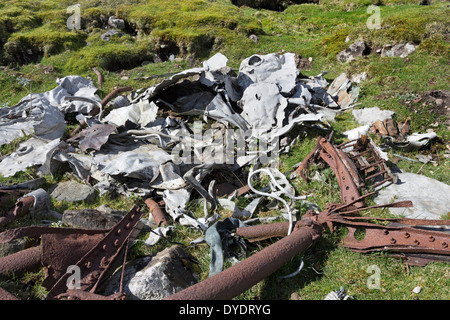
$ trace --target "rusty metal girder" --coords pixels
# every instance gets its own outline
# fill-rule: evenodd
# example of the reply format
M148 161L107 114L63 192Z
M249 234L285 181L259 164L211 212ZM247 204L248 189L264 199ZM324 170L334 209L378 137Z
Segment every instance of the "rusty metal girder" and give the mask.
M348 235L344 240L342 246L351 250L361 252L369 252L384 251L391 252L431 254L438 261L439 255L450 256L450 250L449 246L450 240L450 234L442 231L421 228L420 226L450 226L450 220L440 220L408 219L385 219L369 217L347 217L340 215L341 216L332 218L334 222L345 225L349 231ZM373 223L363 222L365 221L374 220L378 222L390 222L389 226ZM362 230L362 238L356 237L357 230Z
M43 284L44 285L53 283L58 275L66 271L67 266L74 263L90 249L108 230L90 230L70 228L59 228L36 226L32 226L8 230L0 233L0 244L9 242L13 240L26 237L31 238L42 237L41 244L0 258L0 277L8 278L14 275L19 276L31 271L35 271L43 266L46 267L46 277Z
M351 140L340 145L336 146L331 142L332 135L328 138L319 137L315 146L308 156L302 162L296 170L291 175L291 179L300 175L304 180L308 182L306 173L310 164L319 160L319 157L330 166L334 172L341 191L341 200L343 204L353 203L354 207L359 208L364 206L364 201L354 201L361 197L360 189L365 189L365 183L373 180L378 177L382 179L371 186L374 188L381 184L395 179L386 163L374 146L372 142L367 136L363 136L359 139Z
M110 230L90 230L71 228L59 228L34 226L8 230L0 233L0 243L5 243L22 237L42 237L41 245L27 249L5 257L0 258L0 277L9 277L13 275L20 275L30 271L35 271L44 265L46 268L46 277L42 285L50 289L46 299L67 298L97 300L110 300L123 299L124 295L120 293L107 297L102 297L94 292L98 286L109 274L122 253L125 258L129 241L136 236L136 226L143 214L136 206L120 221ZM67 267L74 265L80 267L82 279L81 280L82 286L80 290L68 290L66 281L68 276Z
M94 294L98 287L106 277L107 278L113 270L112 267L121 253L126 256L126 252L130 238L133 234L135 228L143 214L136 205L121 221L120 221L112 228L104 238L99 241L97 245L88 252L74 265L79 267L81 276L80 283L80 290ZM62 298L70 298L70 292L67 292L67 281L71 274L65 273L58 280L48 293L46 299L50 300Z

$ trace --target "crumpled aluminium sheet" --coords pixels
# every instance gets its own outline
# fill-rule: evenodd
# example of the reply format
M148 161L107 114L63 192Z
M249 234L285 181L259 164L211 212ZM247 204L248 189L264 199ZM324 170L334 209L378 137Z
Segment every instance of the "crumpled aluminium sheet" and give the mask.
M54 140L36 142L37 154L13 154L1 160L0 167L7 174L12 174L30 165L40 165L43 172L53 174L62 163L67 163L78 178L85 181L92 178L101 195L109 192L127 195L135 194L143 196L162 195L165 202L166 211L176 223L192 226L206 232L220 217L214 209L221 206L233 209L233 218L250 218L263 197L255 198L248 207L242 210L232 206L232 199L216 199L209 189L202 186L203 179L214 170L237 170L251 162L258 163L258 155L250 154L234 157L234 163L218 164L216 159L208 156L205 150L222 150L226 146L205 135L199 138L195 134L190 122L192 116L203 119L202 134L206 128L235 129L251 133L245 135L246 143L259 139L267 141L286 134L296 126L303 123L320 124L325 119L330 121L341 108L335 89L345 88L347 93L352 87L343 79L344 85L337 82L332 85L333 91L328 92L329 86L322 74L308 78L300 78L293 53L254 55L242 61L237 75L227 65L228 59L219 53L203 63L201 67L189 69L170 76L159 83L131 94L129 98L117 97L103 116L92 118L88 113L101 102L91 81L77 76L71 76L58 80L56 88L45 93L33 95L34 119L42 122L34 123L29 116L29 97L14 107L0 110L0 131L3 124L13 120L17 123L26 124L27 134L54 134ZM78 144L68 141L69 146L63 146L58 139L64 134L63 125L64 115L73 112L79 121L85 120L89 127L82 131ZM191 215L188 208L193 192L205 200L205 216L197 219ZM201 160L201 164L184 162L174 158L172 152L184 144L188 145L188 151L194 154ZM179 93L168 103L160 97L174 86L181 86L186 83L195 84L196 92ZM171 116L163 115L163 108L170 108ZM105 129L98 137L95 130L98 126ZM153 244L160 236L156 235L146 243ZM159 230L162 236L169 229ZM112 125L111 130L107 129L106 125ZM49 118L54 126L48 124Z
M273 83L279 86L282 93L288 94L294 89L299 71L296 66L294 53L286 53L282 55L275 54L259 55L254 55L243 60L241 63L239 70L238 83L242 88L246 88L255 83Z
M56 139L49 142L45 140L36 138L31 138L18 146L17 150L7 157L4 158L0 163L0 174L5 177L9 177L13 176L18 172L23 171L27 168L32 166L44 164L47 159L47 155L55 150L60 145L60 139Z
M111 124L118 126L125 126L128 120L129 121L137 125L144 126L144 127L150 123L156 120L156 116L158 111L158 106L153 102L147 103L149 102L140 101L138 103L112 110L103 120Z
M55 106L39 104L37 105L33 102L31 111L29 106L20 106L11 108L11 112L0 118L0 146L11 142L26 135L35 135L41 138L51 140L61 138L65 131L66 125L63 115ZM13 116L13 113L17 115L19 110L23 110L20 117L11 120L7 117Z

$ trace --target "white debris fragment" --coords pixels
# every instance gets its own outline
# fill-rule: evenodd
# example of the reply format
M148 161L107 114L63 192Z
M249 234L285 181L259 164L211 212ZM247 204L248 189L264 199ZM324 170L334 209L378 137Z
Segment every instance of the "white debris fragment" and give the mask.
M239 70L238 83L244 89L254 83L258 83L262 82L267 83L273 83L279 86L282 93L289 93L296 87L296 79L299 73L295 63L295 53L286 53L283 55L274 54L260 55L254 55L242 61Z
M18 146L17 150L7 157L3 158L0 162L0 174L6 177L10 177L21 171L33 166L39 166L45 163L49 154L53 153L60 143L60 139L56 139L50 142L42 139L34 138L30 138L30 139L22 143Z
M356 121L361 124L366 125L371 125L377 121L379 120L382 121L388 119L390 119L394 113L393 111L385 110L381 110L377 107L373 107L371 108L367 108L355 110L351 111Z

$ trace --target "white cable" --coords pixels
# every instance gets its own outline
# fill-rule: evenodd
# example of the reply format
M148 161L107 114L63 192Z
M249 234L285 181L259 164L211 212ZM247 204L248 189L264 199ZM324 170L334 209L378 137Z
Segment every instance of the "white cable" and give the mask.
M265 172L269 176L271 180L270 182L272 186L276 186L278 189L284 193L290 198L294 200L304 200L308 197L303 196L299 197L296 197L289 192L277 182L275 178L270 170L263 168L254 171L248 175L248 185L251 190L255 193L264 196L273 198L283 203L288 213L290 226L289 225L288 235L290 235L292 231L293 227L293 222L292 213L290 208L286 201L279 196L275 193L268 193L256 190L251 183L251 179L254 174L261 172Z
M297 275L302 270L304 265L304 261L302 260L301 259L301 263L298 269L294 272L290 274L284 276L280 276L279 279L285 279L293 277Z

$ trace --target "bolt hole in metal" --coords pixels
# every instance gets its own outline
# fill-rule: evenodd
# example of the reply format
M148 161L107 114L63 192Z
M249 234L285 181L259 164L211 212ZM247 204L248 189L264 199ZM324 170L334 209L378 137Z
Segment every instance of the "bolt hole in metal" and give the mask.
M366 229L362 227L358 227L354 232L354 238L358 241L363 241L366 235Z

